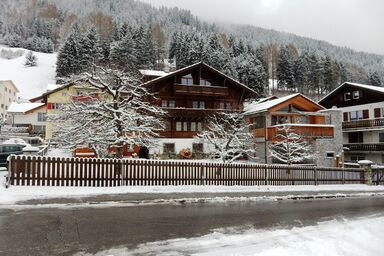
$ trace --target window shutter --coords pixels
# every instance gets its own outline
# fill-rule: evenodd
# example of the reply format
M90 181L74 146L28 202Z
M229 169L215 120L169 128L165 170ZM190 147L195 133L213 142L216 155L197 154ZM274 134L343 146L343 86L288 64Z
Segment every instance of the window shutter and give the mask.
M380 108L375 108L374 111L374 117L377 118L381 117Z
M344 112L343 115L343 121L348 121L348 112Z
M48 103L47 105L47 109L50 109L48 110L52 109L52 103Z
M369 117L369 111L367 110L363 110L363 119L368 119Z

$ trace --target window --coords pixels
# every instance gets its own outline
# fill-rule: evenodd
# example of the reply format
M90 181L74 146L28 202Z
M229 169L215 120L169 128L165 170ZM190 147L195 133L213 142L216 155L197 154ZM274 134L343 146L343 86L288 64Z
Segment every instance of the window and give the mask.
M205 109L205 102L204 101L200 101L199 104L199 108L201 109Z
M203 153L204 151L203 143L193 143L192 145L192 149L193 153Z
M198 108L199 106L199 102L197 101L193 101L192 104L192 108Z
M226 108L227 110L231 110L232 108L231 103L229 102L226 103Z
M210 86L212 84L210 82L204 79L200 79L200 85Z
M182 122L176 122L176 131L182 131Z
M363 132L352 132L348 133L348 139L349 143L363 143Z
M297 116L296 119L296 123L303 124L307 124L309 123L309 119L308 116Z
M197 127L196 122L191 122L190 130L192 131L196 131L197 129Z
M359 99L360 97L360 91L354 91L353 94L353 99Z
M344 93L344 101L348 101L352 99L351 92L348 92Z
M59 103L52 103L52 109L60 109L61 108L61 104Z
M175 153L175 144L173 143L164 143L163 146L163 153L166 154Z
M361 160L365 160L365 156L361 155L353 155L355 156L351 156L351 161L356 161L356 162Z
M192 104L192 108L196 109L200 108L198 109L205 109L205 102L203 101L193 101Z
M183 122L183 131L188 131L188 122Z
M262 116L258 116L251 118L250 123L252 125L251 128L253 129L264 128L265 126L265 118Z
M334 158L335 156L335 152L333 151L327 151L326 154L326 158Z
M38 113L38 122L42 122L46 121L46 113Z
M162 102L161 106L165 108L167 107L174 108L175 106L175 100L162 100Z
M202 122L197 122L197 131L202 131Z
M193 79L191 74L184 76L181 78L181 84L186 85L193 85Z
M379 133L379 142L384 142L384 133Z
M286 116L272 116L272 125L276 125L288 123L288 117Z
M220 102L219 107L219 109L225 109L225 103L224 102Z
M357 110L359 111L355 111L349 112L349 120L358 120L363 119L363 111L361 110Z

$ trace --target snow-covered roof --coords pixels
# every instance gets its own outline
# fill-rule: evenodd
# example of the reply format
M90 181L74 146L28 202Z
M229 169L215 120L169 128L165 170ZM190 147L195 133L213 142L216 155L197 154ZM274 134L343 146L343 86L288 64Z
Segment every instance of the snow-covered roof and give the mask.
M168 74L167 72L155 70L147 70L141 69L139 70L142 75L147 76L151 76L162 77Z
M260 102L262 103L254 102L256 103L252 103L245 107L244 110L245 114L252 114L254 113L267 111L268 109L297 96L301 94L299 93L295 93L297 94L294 94L271 100Z
M370 85L357 83L349 82L345 82L339 86L332 91L320 100L319 103L323 102L324 100L333 94L337 91L342 87L346 85L351 85L353 86L362 88L375 91L382 93L384 93L384 87Z
M172 76L177 75L184 72L184 71L191 70L196 67L201 66L205 67L218 74L224 77L234 83L247 90L255 95L257 95L256 91L241 83L235 79L212 67L208 65L203 62L198 62L196 63L191 65L177 70L166 74L165 76L159 77L156 78L146 82L142 85L147 85L152 84Z
M47 87L46 91L48 92L49 91L55 90L56 89L62 86L63 85L53 84L48 84Z
M22 103L12 102L9 108L8 109L8 113L24 113L32 110L42 106L46 104L42 103Z

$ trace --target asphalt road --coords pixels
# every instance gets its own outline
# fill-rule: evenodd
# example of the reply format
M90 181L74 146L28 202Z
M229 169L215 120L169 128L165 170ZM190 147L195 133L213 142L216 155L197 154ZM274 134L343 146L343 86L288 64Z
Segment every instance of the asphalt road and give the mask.
M93 207L71 208L47 208L16 210L12 209L0 209L0 255L72 255L78 252L84 252L93 253L114 247L125 246L132 248L142 243L182 237L200 236L208 233L215 228L251 225L257 228L264 228L278 226L297 226L313 224L318 221L336 218L341 216L354 217L380 213L384 214L384 197L367 197L363 198L351 198L335 199L264 202L241 202L168 205L127 206L104 208Z

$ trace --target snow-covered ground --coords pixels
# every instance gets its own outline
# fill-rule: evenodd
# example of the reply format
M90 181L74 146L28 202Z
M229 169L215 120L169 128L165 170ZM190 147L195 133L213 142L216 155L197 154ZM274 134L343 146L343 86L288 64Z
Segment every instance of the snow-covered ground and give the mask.
M38 65L34 67L24 67L25 57L29 50L21 48L10 48L0 44L0 51L3 49L15 51L20 50L24 51L23 55L19 57L10 60L0 57L0 80L12 80L20 92L18 96L27 99L39 96L46 91L47 85L55 83L55 75L57 53L50 54L35 52L34 53L37 58Z
M257 229L246 227L240 227L229 229L221 229L200 237L188 238L182 238L148 243L140 245L136 248L116 248L93 254L97 256L108 255L112 256L133 255L208 255L212 256L233 255L257 255L270 256L274 255L295 256L313 256L322 255L332 256L341 255L345 256L356 255L372 256L383 255L382 243L384 236L384 215L376 215L362 218L352 219L339 218L332 220L321 222L316 225L288 228L288 227L275 229ZM84 256L90 254L78 254Z
M35 199L64 198L77 198L90 196L135 193L153 193L157 194L166 193L211 193L268 192L287 192L285 197L289 198L296 192L308 191L310 196L312 192L318 192L337 191L339 196L343 196L345 192L356 191L377 194L377 193L384 194L384 186L350 185L330 185L308 186L132 186L110 187L60 187L38 186L12 186L5 188L5 177L6 172L0 172L0 205L9 205L14 204L20 201ZM237 200L250 200L246 198L237 198ZM198 198L191 201L192 202L198 201ZM222 201L222 198L217 198L218 201ZM277 198L269 198L274 200Z

